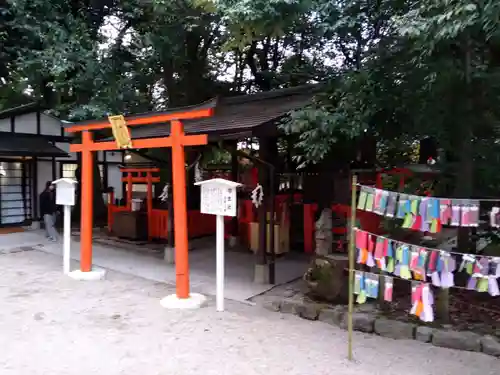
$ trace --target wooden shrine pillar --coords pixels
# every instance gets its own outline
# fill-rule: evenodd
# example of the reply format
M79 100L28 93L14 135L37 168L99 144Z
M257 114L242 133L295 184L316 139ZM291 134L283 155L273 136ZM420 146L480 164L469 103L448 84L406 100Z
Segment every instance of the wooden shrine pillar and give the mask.
M238 173L239 171L239 165L237 151L237 141L231 141L229 145L229 149L231 154L231 180L238 183L239 177ZM231 218L230 235L230 246L235 246L239 235L239 229L238 216Z
M274 277L271 268L275 266L268 261L267 249L267 244L271 245L268 236L268 223L270 228L274 223L274 213L270 211L271 195L272 197L271 189L275 190L275 186L271 187L270 180L271 168L274 173L274 170L267 165L259 163L258 167L259 177L259 182L263 189L264 197L262 204L258 209L259 233L259 246L256 255L256 261L254 278L254 282L268 284ZM272 164L277 157L277 144L275 138L261 137L259 140L259 159L267 163Z
M127 193L126 198L127 200L126 205L128 210L130 211L132 208L133 191L132 174L128 172L127 177L126 183L127 189Z
M94 167L93 162L94 160L92 148L93 138L92 133L88 130L82 132L82 163L81 186L81 226L80 230L81 234L81 272L90 272L92 269L92 243L93 221L93 173Z

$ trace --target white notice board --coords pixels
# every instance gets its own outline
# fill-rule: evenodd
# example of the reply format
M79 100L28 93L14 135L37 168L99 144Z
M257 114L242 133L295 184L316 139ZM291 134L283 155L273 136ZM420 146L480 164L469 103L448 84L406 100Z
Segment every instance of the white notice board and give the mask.
M236 198L236 188L225 186L221 184L207 184L201 186L201 205L200 210L202 214L207 214L236 217L236 209L237 205Z
M56 189L56 204L59 205L70 206L74 206L75 204L75 190L73 186L66 186L62 185L64 186L57 186Z

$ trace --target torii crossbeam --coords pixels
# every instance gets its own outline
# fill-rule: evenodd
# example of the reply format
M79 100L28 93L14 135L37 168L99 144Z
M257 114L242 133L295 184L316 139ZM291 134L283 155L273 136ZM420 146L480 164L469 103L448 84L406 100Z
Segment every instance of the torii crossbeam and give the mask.
M181 120L208 117L213 115L213 108L198 108L190 110L161 113L153 113L148 115L132 116L123 118L125 127L167 122L171 123L170 137L153 138L132 140L132 149L172 147L172 162L173 180L175 244L176 281L176 293L178 298L185 299L190 297L189 283L188 243L187 222L185 161L184 146L206 145L208 141L207 135L185 135ZM82 152L81 211L81 272L88 272L92 271L92 243L93 221L93 165L92 152L117 150L123 148L118 141L112 141L94 142L91 131L104 129L113 127L110 120L91 121L71 126L65 130L70 133L81 132L82 136L82 143L70 145L70 152Z

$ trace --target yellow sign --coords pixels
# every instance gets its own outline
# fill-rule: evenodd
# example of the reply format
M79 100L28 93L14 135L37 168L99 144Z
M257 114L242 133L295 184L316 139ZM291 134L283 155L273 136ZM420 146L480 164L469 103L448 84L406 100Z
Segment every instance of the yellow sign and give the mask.
M118 115L114 116L109 116L108 118L111 124L112 128L112 132L116 142L119 148L132 148L132 143L129 131L127 127L125 119L123 115Z

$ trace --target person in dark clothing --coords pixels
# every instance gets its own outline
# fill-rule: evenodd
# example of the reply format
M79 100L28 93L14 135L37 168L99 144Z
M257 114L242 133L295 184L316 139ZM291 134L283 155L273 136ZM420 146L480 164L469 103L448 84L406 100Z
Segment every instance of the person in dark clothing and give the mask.
M46 235L51 241L57 241L58 236L57 232L55 228L56 214L56 208L55 199L54 186L51 181L47 181L45 190L40 194L40 210L44 223L45 227Z

